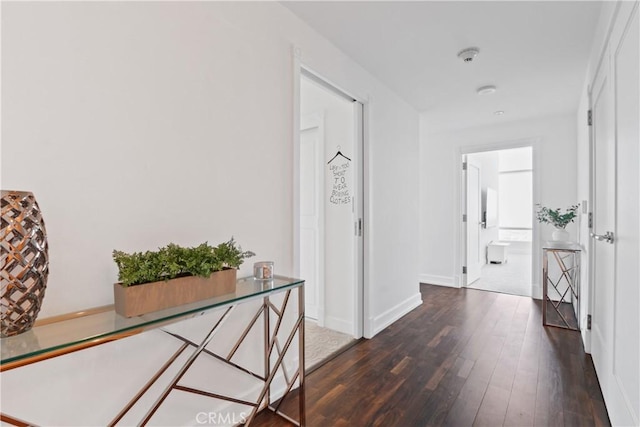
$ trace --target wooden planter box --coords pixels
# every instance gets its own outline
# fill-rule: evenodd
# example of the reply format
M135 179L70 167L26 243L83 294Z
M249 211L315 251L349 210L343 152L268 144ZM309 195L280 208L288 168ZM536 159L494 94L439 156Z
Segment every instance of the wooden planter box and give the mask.
M169 308L235 292L237 269L226 269L214 273L208 278L189 276L174 279L124 287L119 283L114 283L114 300L116 313L126 317L131 317Z

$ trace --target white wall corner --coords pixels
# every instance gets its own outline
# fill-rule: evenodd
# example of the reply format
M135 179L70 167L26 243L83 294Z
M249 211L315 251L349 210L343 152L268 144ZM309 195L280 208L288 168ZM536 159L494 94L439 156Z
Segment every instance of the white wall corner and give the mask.
M420 274L420 283L451 287L458 288L460 287L460 281L454 277L450 276L444 276L425 274Z
M531 297L535 299L541 300L542 298L542 286L538 283L533 283L532 286L531 290L532 292Z
M365 98L366 103L371 104L374 102L374 97L370 92L366 92L364 100Z
M354 334L354 326L351 322L332 316L324 316L324 327L343 333L347 334L351 336Z
M416 293L411 297L372 319L370 323L372 326L372 333L370 337L374 336L399 319L422 304L421 293Z
M326 313L324 307L320 306L319 308L318 306L318 318L316 321L317 325L321 327L325 327L325 319Z
M293 58L300 60L302 59L302 49L298 46L294 44L292 44L291 47L291 53Z
M454 287L460 288L464 287L464 281L463 283L464 276L460 275L455 275L453 276L454 282Z
M581 321L581 334L583 342L584 347L584 351L589 354L591 354L591 332L587 327L587 318L585 315L584 317Z

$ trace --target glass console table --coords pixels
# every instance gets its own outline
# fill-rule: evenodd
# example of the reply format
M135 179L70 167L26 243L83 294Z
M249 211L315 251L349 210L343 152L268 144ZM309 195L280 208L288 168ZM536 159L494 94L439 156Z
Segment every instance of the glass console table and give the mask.
M580 330L579 318L580 314L580 297L579 293L580 283L580 258L581 248L576 243L562 242L546 242L543 247L543 326L553 326L573 330Z
M170 332L164 331L183 343L178 350L114 418L109 425L116 425L122 418L186 349L192 349L192 353L138 425L146 425L169 394L174 390L198 394L241 404L252 408L245 425L249 425L260 410L268 409L297 425L305 426L304 387L304 281L275 275L273 280L256 280L251 277L238 280L235 293L229 294L131 318L126 318L117 314L112 305L38 321L35 327L22 334L1 339L1 362L0 371L4 371L134 335L218 310L222 312L199 344ZM202 353L215 358L242 373L261 380L264 384L256 402L246 401L180 385L179 381ZM229 314L240 304L257 298L262 299L262 303L239 337L229 355L220 356L205 348L222 327ZM264 371L258 374L233 362L234 355L251 330L262 324L264 340ZM298 421L279 411L279 404L271 404L270 387L279 369L284 375L287 388L279 403L283 402L297 383L299 408ZM291 304L291 292L297 288L297 310L295 323L291 329L286 331L282 328L285 311ZM295 371L289 373L282 362L297 334L299 364ZM30 425L6 414L1 414L3 422L18 425ZM269 299L272 295L284 293L282 305L278 307ZM280 331L286 338L281 343L279 338Z

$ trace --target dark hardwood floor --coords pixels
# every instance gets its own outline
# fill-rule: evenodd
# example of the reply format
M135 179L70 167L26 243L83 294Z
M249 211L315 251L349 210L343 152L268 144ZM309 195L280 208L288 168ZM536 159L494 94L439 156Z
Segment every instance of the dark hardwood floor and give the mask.
M470 289L457 289L421 284L423 304L370 340L361 341L307 376L306 389L307 425L320 427L341 426L605 426L610 424L591 359L584 351L579 333L550 327L542 328L541 302L528 298ZM255 426L286 426L290 424L266 410L255 419ZM290 397L282 405L284 412L297 416L297 402Z

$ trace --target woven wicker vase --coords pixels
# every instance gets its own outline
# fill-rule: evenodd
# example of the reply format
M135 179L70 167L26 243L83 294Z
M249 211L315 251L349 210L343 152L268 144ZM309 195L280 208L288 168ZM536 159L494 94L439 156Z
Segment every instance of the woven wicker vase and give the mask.
M1 256L0 260L1 300L1 329L0 333L2 337L16 335L31 329L40 310L44 296L48 275L48 246L45 227L41 212L32 192L10 191L1 190L1 223L0 236Z

